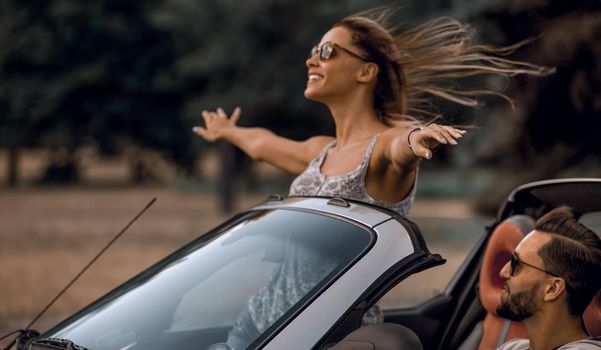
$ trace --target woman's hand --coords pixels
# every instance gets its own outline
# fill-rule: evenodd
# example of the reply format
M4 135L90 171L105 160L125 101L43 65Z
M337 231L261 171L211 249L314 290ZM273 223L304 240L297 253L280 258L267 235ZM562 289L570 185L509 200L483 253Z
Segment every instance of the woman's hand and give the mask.
M408 134L407 139L408 144L415 156L428 159L431 159L432 155L431 150L441 144L447 144L456 145L457 141L456 140L462 137L466 132L465 130L456 129L450 126L431 124L421 128L414 129Z
M193 126L193 132L200 136L208 142L214 142L224 138L224 134L228 129L235 128L241 112L241 108L237 106L229 118L221 107L214 111L209 111L203 110L201 114L204 120L205 127L197 126Z

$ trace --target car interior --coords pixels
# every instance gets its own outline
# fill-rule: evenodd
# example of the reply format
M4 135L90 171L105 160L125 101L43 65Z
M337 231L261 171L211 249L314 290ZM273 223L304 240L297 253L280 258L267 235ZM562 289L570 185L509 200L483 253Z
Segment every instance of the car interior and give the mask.
M505 220L495 228L489 239L485 252L479 276L479 294L481 303L486 312L484 319L476 324L472 332L459 348L463 350L474 349L495 349L507 340L515 338L526 338L525 330L522 324L504 319L496 315L496 309L499 304L503 281L499 276L500 271L509 260L512 252L524 236L534 228L534 219L525 215L514 215Z
M328 350L394 350L403 349L422 350L423 348L418 336L408 328L397 324L387 323L370 325L358 329L352 332L342 340L335 345L328 348Z
M327 348L333 350L392 349L389 344L399 343L393 349L423 349L494 350L504 342L514 338L528 338L522 323L505 320L496 315L496 308L500 300L502 281L499 275L501 269L510 259L510 255L523 237L532 230L536 219L549 210L560 205L569 205L578 216L594 212L596 221L584 223L598 233L601 222L601 181L584 179L580 182L556 180L538 183L529 187L519 188L514 191L500 210L496 223L489 228L490 233L481 246L476 248L459 274L462 278L455 283L455 288L411 309L401 310L386 314L385 324L362 327L350 333L335 345ZM601 336L601 290L589 305L583 316L583 326L591 337ZM396 327L401 324L403 329Z

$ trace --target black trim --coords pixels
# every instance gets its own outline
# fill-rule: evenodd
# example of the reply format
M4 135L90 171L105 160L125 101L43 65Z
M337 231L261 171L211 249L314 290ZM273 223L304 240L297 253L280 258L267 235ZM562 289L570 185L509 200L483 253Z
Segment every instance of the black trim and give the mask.
M477 290L477 285L479 278L479 272L481 268L482 261L486 247L490 238L490 234L487 234L479 247L474 248L475 252L456 284L455 289L451 292L452 300L450 305L455 305L451 314L445 319L440 320L447 327L441 328L437 337L440 341L437 350L446 350L450 349L451 343L454 342L455 334L462 322L465 315L471 307L474 299L479 298Z
M458 288L461 288L461 281L465 280L464 275L472 269L474 268L473 263L470 263L474 261L482 260L489 240L492 233L492 232L485 232L476 243L469 252L464 260L465 261L455 273L453 277L449 282L444 292L446 294L454 294ZM480 268L478 265L477 271L479 272Z
M475 288L465 288L460 295L455 298L452 304L459 305L447 320L442 320L443 325L445 322L448 326L444 330L440 338L441 340L438 349L441 350L447 350L456 330L459 326L463 317L469 308L473 299L478 297ZM479 274L473 274L468 282L468 286L475 286L479 278Z
M399 283L411 275L442 264L446 263L446 259L442 258L439 254L434 254L423 252L415 252L399 261L386 271L369 287L368 287L360 297L361 300L365 300L369 308L376 303L382 296L388 292ZM409 269L401 274L397 272L402 269Z
M499 210L497 216L497 222L501 222L507 217L518 214L526 214L536 219L549 210L559 205L567 205L571 207L580 214L591 211L601 210L600 200L586 201L584 197L596 198L601 197L601 178L567 178L565 179L553 179L528 183L517 187L509 194L506 201ZM556 188L557 196L551 192L544 192ZM595 194L590 193L591 188L595 189ZM587 196L583 196L583 191L587 191ZM540 194L545 194L542 199Z
M383 207L370 203L344 197L335 197L352 203L353 203L368 207L388 215L393 219L401 223L408 233L413 245L415 251L419 250L429 252L424 238L418 225L406 217L391 209ZM286 198L313 198L330 199L333 197L323 196L290 196ZM385 222L384 221L373 226L375 227Z
M372 306L387 292L398 283L411 275L432 267L440 265L447 261L440 256L440 255L422 251L417 251L402 259L387 270L371 284L347 310L318 341L312 349L323 349L324 344L334 343L339 341L350 332L360 327L362 315ZM398 274L401 269L402 273Z

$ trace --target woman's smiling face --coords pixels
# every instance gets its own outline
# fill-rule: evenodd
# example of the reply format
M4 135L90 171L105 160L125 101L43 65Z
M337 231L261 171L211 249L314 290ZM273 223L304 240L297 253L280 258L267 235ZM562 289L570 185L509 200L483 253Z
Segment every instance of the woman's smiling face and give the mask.
M323 61L319 58L319 54L314 55L306 60L306 65L308 69L308 76L307 85L304 94L306 98L328 104L327 103L333 99L344 97L358 85L357 77L364 62L360 59L344 51L340 46L360 55L366 55L352 43L352 34L350 30L344 27L334 27L323 36L318 46L320 49L323 42L331 42L333 51L328 60Z

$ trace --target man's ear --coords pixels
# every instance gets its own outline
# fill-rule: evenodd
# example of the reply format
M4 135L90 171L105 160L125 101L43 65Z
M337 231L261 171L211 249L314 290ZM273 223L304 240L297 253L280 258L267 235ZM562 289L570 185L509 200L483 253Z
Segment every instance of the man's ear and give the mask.
M552 277L545 285L544 296L544 301L553 301L560 297L565 291L566 283L563 278L556 277Z
M367 83L371 82L375 80L379 72L379 67L374 63L369 62L363 64L359 73L358 78L359 82Z

